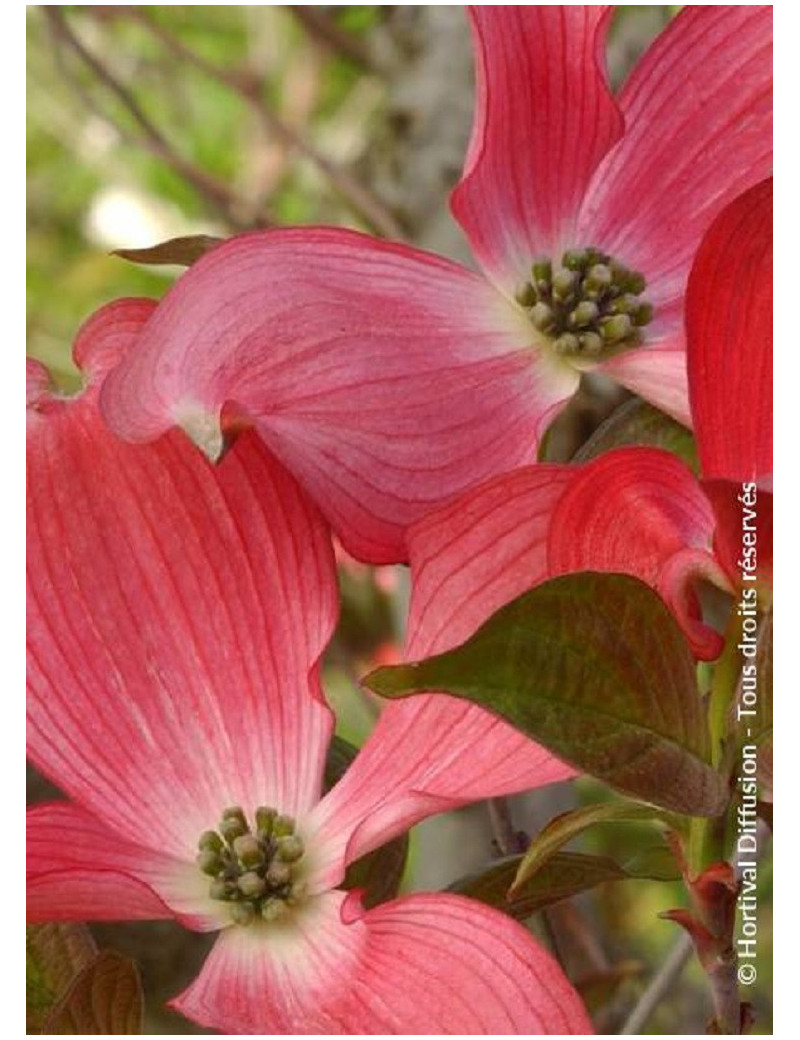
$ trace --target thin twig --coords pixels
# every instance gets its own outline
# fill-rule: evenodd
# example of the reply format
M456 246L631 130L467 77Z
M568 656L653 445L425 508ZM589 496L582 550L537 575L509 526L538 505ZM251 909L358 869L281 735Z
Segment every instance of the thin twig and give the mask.
M262 123L267 134L281 141L284 146L298 153L318 168L358 214L378 233L387 237L399 239L404 238L403 229L383 203L345 168L337 165L319 152L278 116L264 101L262 81L256 76L229 71L216 65L188 47L176 36L153 19L146 9L136 6L130 14L174 55L220 83L238 95L251 106Z
M135 121L141 132L141 141L155 156L165 162L187 181L234 227L244 226L235 214L240 202L226 185L193 164L175 151L160 131L146 115L130 92L92 52L87 48L73 31L59 6L44 6L44 12L55 38L69 47L94 74L101 83L119 100Z
M339 26L327 15L312 6L302 5L287 5L288 9L307 32L332 51L345 57L369 71L375 71L375 65L368 50L359 39Z
M525 842L520 840L519 836L514 828L507 799L503 797L496 797L486 801L493 837L501 856L508 856L523 852L526 846Z
M618 1035L638 1035L647 1021L678 978L692 955L693 949L692 940L687 933L681 932L667 957L641 996L638 1002L629 1015Z

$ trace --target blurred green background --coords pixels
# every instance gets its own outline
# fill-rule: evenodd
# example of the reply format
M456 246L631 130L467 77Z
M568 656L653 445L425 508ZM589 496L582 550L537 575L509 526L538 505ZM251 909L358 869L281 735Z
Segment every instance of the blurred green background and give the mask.
M227 235L249 228L297 222L343 225L407 240L468 261L464 241L447 214L447 195L459 174L471 117L472 62L463 10L443 7L88 6L28 7L28 352L47 363L65 389L79 385L69 354L77 327L98 305L119 296L162 296L180 270L136 265L109 255L112 249L148 246L180 235ZM616 1032L651 974L676 942L677 926L657 919L657 912L685 903L681 885L633 882L608 886L580 902L579 923L565 910L559 927L575 931L576 976L594 963L599 980L599 1031ZM374 720L377 706L357 691L356 677L401 641L407 578L401 570L343 566L343 620L326 669L326 684L345 736L360 744ZM193 1030L161 1005L201 963L209 941L161 924L97 927L100 942L130 952L142 966L149 997L148 1030L159 1034ZM492 858L491 836L483 805L417 827L405 882L407 888L441 886ZM609 49L610 75L616 84L677 8L651 5L619 8ZM692 963L652 1016L645 1031L657 1034L701 1032L710 1013L700 970ZM754 997L758 1033L771 1033L771 862L766 858L760 873L760 974ZM599 828L582 849L621 858L650 837L636 825ZM557 791L517 803L517 823L531 832L576 796ZM581 781L577 797L587 802L604 796L596 785ZM33 798L47 794L46 786L34 779ZM556 924L534 924L546 939Z

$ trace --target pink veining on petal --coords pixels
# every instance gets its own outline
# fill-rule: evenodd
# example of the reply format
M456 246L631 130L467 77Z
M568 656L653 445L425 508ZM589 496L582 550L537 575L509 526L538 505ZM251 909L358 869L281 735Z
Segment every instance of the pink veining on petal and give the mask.
M291 931L230 930L219 938L198 979L173 1003L178 1010L200 1024L229 1033L319 1034L590 1034L594 1031L581 1002L555 962L518 923L474 901L450 895L415 895L385 904L365 913L354 912L352 898L335 891L313 901Z
M386 704L373 734L341 782L326 797L312 816L327 855L318 867L317 884L338 884L347 858L348 863L432 813L491 796L515 792L571 777L575 771L490 712L448 696L426 694ZM409 534L413 582L406 659L418 659L463 643L495 610L547 577L547 535L551 512L573 473L568 467L541 465L499 477L447 504L414 526Z
M220 465L212 468L178 431L152 445L129 446L103 428L96 407L96 388L92 386L76 399L57 401L30 430L28 475L29 657L28 737L30 758L73 798L132 841L181 858L192 856L199 833L215 826L225 805L276 804L283 812L300 816L318 799L332 718L318 686L317 663L335 623L337 608L335 571L327 526L297 486L252 433L242 435Z
M178 918L185 926L199 930L217 929L230 920L219 903L215 904L209 899L207 882L190 859L181 860L133 843L77 805L61 802L33 806L27 813L27 914L28 922L122 920Z
M485 272L509 294L529 275L531 261L541 254L549 255L573 245L572 230L583 196L597 165L623 133L623 119L606 80L604 47L612 10L609 5L503 5L491 7L476 5L469 8L474 38L477 76L477 95L472 134L463 176L452 197L452 208Z
M534 459L543 417L574 392L578 378L574 371L533 349L534 332L518 307L506 300L481 277L439 257L343 230L304 228L241 235L207 254L184 275L162 302L131 354L109 378L102 395L106 417L118 434L136 440L149 439L178 423L212 439L224 404L231 402L254 422L262 438L318 503L352 554L375 563L403 560L405 527L453 494L498 472Z
M665 340L627 351L598 366L598 371L640 396L690 429L692 424L689 400L685 342L682 333Z
M577 228L581 241L597 244L646 276L648 297L658 310L671 309L674 333L681 333L680 301L685 290L690 264L703 234L720 211L743 190L769 174L772 160L772 63L771 59L772 13L768 5L702 5L685 7L657 38L635 68L618 97L627 127L623 138L598 167L582 208Z

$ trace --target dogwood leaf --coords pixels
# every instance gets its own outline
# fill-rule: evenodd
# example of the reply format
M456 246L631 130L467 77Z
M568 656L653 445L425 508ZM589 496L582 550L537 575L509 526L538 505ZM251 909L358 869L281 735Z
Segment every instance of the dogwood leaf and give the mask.
M699 470L696 448L691 432L678 422L639 398L632 398L616 408L574 455L572 462L586 462L612 449L632 445L660 448L678 456L697 474Z
M533 875L510 891L524 858L518 855L499 860L484 870L464 877L449 886L448 891L474 898L508 914L518 920L523 920L545 907L609 882L637 878L667 880L680 876L676 867L668 879L661 870L653 874L644 864L641 869L619 864L609 857L567 852L557 852Z
M725 803L723 784L710 765L708 725L696 682L695 665L682 632L659 597L647 585L627 575L586 573L561 577L530 590L497 612L458 648L416 663L380 668L363 680L370 689L385 697L404 697L421 692L445 692L489 708L575 767L602 780L619 791L673 811L702 816L717 815Z
M129 1035L142 1033L143 996L137 968L133 962L115 951L102 951L79 974L65 995L45 1021L42 1032L52 1034L89 1035L106 1034Z
M212 248L224 241L225 239L204 235L176 237L151 247L134 249L118 249L113 251L113 255L135 263L147 265L171 265L190 266Z
M61 998L73 980L97 953L97 948L87 928L82 924L62 923L28 926L26 937L27 1033L39 1032L45 1019L55 1003Z
M587 806L561 814L550 821L533 840L528 850L522 858L510 892L515 895L527 883L547 866L565 844L589 828L599 824L651 820L659 821L676 829L680 829L680 822L671 815L649 805L625 800L608 802ZM623 876L629 876L622 868L618 868Z

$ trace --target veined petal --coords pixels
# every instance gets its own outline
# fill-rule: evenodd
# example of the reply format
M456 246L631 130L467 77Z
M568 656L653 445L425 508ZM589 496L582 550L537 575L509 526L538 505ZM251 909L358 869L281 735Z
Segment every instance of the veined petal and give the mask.
M639 578L660 593L684 629L696 655L702 659L714 659L722 649L721 637L701 620L691 583L703 577L726 589L730 586L711 553L715 522L713 510L691 471L675 456L657 449L633 447L608 452L575 472L572 482L555 507L549 533L548 556L549 577L585 570L626 573Z
M51 803L32 807L27 816L27 916L30 923L55 921L146 920L179 918L185 926L201 930L221 928L229 920L209 898L207 881L191 862L174 858L130 842L81 807L68 803Z
M243 434L220 465L213 467L176 431L152 445L132 446L120 442L104 428L97 410L95 384L77 398L40 400L28 439L29 684L28 729L30 758L72 797L129 840L180 857L191 856L201 831L217 825L222 808L236 803L251 811L259 804L272 804L292 815L302 814L318 797L332 719L318 689L317 662L335 622L337 607L335 572L327 526L293 480L252 433Z
M690 428L692 424L689 400L685 341L682 333L671 336L666 341L646 345L641 348L629 350L597 366L597 370L633 392L685 425Z
M451 895L418 895L386 903L364 914L345 893L333 892L313 901L309 910L290 921L285 930L230 929L219 938L196 981L172 1003L180 1012L202 1025L235 1034L431 1035L442 1034L590 1034L594 1031L580 1000L552 958L516 922L478 903Z
M403 559L405 527L455 492L535 457L536 443L555 407L572 394L578 382L575 372L534 347L534 331L519 307L503 298L482 277L438 257L343 230L307 228L262 232L236 237L199 260L167 295L131 353L105 384L103 399L106 417L117 433L134 440L151 439L176 423L218 444L220 408L228 401L253 421L265 442L307 489L353 554L374 563Z
M772 178L742 194L720 214L701 244L691 272L687 294L687 355L692 413L703 475L707 480L722 479L741 482L772 479L772 217Z
M668 309L674 323L671 332L681 332L681 308L675 305L684 294L689 268L701 238L717 214L743 190L769 175L771 165L772 11L769 5L702 5L685 7L657 38L632 73L618 97L626 125L625 136L597 168L580 215L577 239L598 245L647 277L647 296L659 312Z
M575 775L573 770L492 713L444 694L422 694L409 699L387 703L372 735L346 774L315 810L310 826L319 828L319 845L324 854L317 864L316 884L338 885L345 865L429 815L479 799L528 789ZM415 660L454 647L469 637L491 614L523 592L547 578L547 538L551 514L573 472L569 467L540 465L504 475L450 502L411 528L409 537L413 582L406 658Z
M572 229L585 191L598 164L623 133L623 121L606 79L604 47L612 10L611 6L559 5L475 6L470 7L476 57L477 93L472 135L462 178L452 197L453 213L466 232L476 256L491 278L508 293L528 278L532 261L541 254L550 255L572 245Z

